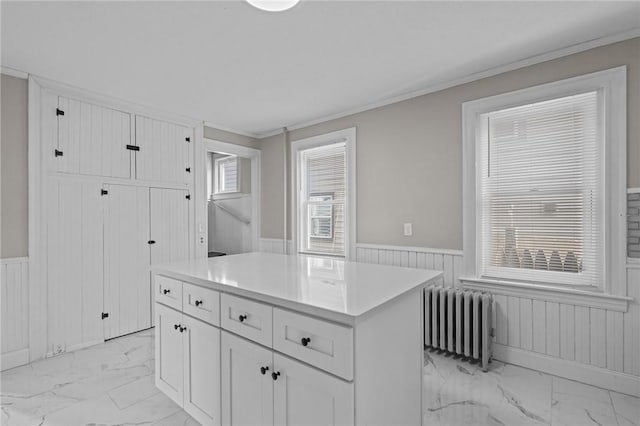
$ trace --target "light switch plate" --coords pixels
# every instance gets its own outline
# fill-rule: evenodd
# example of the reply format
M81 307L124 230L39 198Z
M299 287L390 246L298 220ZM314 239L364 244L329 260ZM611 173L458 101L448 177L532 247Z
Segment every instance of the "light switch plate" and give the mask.
M404 236L412 236L412 223L404 223Z

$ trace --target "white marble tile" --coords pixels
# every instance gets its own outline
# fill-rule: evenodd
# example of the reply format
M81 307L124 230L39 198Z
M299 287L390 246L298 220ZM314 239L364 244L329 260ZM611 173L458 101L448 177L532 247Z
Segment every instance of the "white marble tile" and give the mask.
M182 410L178 412L158 421L152 425L154 426L199 426L200 424L194 419Z
M155 377L152 375L148 375L137 380L121 386L111 389L108 394L119 409L123 409L146 399L158 393L159 389L155 385Z
M640 426L640 399L638 398L610 391L610 395L612 400L613 406L618 423L621 426Z
M552 408L552 426L570 426L574 425L579 426L589 425L614 426L618 425L611 401L608 391L584 384L556 377L553 377Z

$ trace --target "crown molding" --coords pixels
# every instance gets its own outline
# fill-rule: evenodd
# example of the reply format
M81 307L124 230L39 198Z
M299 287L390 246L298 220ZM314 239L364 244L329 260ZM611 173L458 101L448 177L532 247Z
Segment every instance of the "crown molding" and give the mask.
M27 72L4 66L0 66L0 73L6 75L23 79L28 79L29 75Z
M545 53L526 58L503 65L467 75L463 77L433 84L420 89L389 97L358 107L345 110L341 112L324 116L314 119L287 126L288 130L291 131L334 120L366 111L396 103L475 81L518 69L567 56L595 48L635 38L640 36L640 27L632 30L594 39L568 46ZM269 132L261 133L256 137L262 139L282 133L280 128Z
M240 130L227 127L207 121L204 121L204 126L207 127L218 130L231 133L256 139L264 137L261 134Z

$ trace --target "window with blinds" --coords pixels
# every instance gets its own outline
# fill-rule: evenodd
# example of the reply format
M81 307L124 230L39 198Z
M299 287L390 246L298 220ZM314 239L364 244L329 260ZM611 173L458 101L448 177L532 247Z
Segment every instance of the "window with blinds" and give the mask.
M229 156L221 158L215 160L215 194L238 192L239 190L239 164L237 156Z
M305 252L345 256L345 217L346 183L345 142L317 147L299 151L299 174L301 181L300 189L299 208L300 237L301 251Z
M597 286L602 283L604 270L604 158L602 98L601 90L573 95L486 113L480 116L479 133L477 208L478 218L477 236L478 258L481 275L488 278L524 280L522 281L576 285Z

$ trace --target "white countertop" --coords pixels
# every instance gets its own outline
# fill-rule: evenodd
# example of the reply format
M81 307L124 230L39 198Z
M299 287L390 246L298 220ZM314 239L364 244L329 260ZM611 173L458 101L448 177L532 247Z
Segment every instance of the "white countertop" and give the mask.
M332 319L353 320L438 277L443 273L437 271L353 262L301 255L286 255L256 252L153 266L152 272L199 285L272 303L305 312L329 315Z

